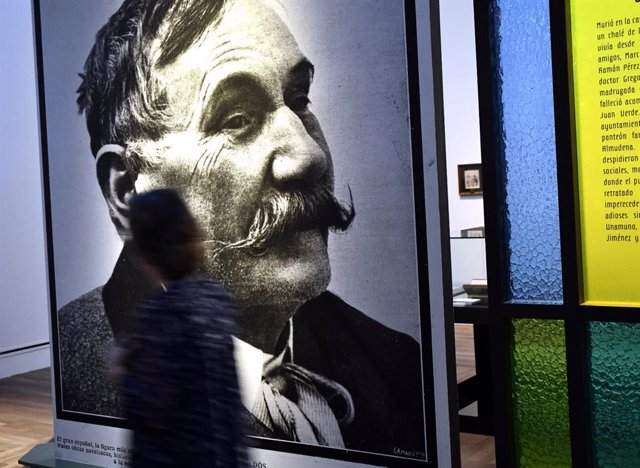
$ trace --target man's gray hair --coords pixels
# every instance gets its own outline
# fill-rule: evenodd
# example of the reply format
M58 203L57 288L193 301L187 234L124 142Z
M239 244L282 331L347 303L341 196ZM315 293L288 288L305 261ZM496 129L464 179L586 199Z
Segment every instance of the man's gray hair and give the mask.
M96 40L85 63L78 92L77 102L80 113L84 111L91 140L91 151L95 155L104 144L119 144L125 146L128 140L146 138L156 140L168 131L166 115L166 93L155 84L152 68L170 65L197 40L211 24L219 21L225 0L125 0L120 8L96 34ZM160 40L160 53L153 63L148 55L150 42Z

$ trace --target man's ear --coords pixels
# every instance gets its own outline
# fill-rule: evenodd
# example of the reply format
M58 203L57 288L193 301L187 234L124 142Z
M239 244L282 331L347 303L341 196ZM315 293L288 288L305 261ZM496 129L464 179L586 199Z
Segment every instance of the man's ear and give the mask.
M135 187L135 182L137 175L132 172L125 163L125 150L121 145L109 144L102 147L96 156L96 173L100 187L109 209L109 213L118 233L123 241L129 240L131 236L129 226L129 210L128 201L136 194Z

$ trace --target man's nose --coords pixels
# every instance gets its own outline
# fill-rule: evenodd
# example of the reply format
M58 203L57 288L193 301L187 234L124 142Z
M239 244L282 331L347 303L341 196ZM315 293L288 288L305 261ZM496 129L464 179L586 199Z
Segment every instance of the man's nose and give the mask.
M272 164L272 174L276 185L287 186L301 181L308 182L316 182L324 175L328 167L327 155L317 142L311 137L300 118L288 107L283 106L274 113L272 124L272 134L275 144L275 149Z

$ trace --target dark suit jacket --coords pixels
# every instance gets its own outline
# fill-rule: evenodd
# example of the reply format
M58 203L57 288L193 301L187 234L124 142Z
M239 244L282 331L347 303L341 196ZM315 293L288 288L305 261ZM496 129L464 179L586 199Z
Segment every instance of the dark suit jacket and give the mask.
M326 292L302 306L293 319L293 346L295 363L342 384L353 397L355 413L353 422L341 428L347 449L425 459L425 438L421 358L420 347L413 338L384 326L346 303L330 292ZM140 281L123 255L105 288L98 288L65 306L59 312L59 339L62 379L63 410L122 417L121 405L115 388L105 375L105 354L113 338L113 329L117 334L127 319L119 316L136 302L141 293ZM247 413L246 417L250 435L275 438L257 419Z
M334 294L326 292L303 306L296 314L293 321L293 339L294 361L298 364L342 384L352 396L355 411L353 423L341 428L346 447L350 449L425 458L425 439L420 346L411 337L390 329L350 306Z

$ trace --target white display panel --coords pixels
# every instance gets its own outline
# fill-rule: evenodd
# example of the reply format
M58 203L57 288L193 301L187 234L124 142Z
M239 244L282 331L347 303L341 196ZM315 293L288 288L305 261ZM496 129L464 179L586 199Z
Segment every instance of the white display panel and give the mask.
M376 354L368 357L377 367L393 369L402 379L390 378L390 370L363 379L362 386L387 387L394 381L403 391L385 390L388 400L377 401L373 393L344 384L354 395L357 417L366 422L344 429L346 448L319 447L266 437L253 437L255 463L277 460L279 466L300 466L301 456L313 466L324 458L374 466L435 466L436 423L434 413L433 355L445 356L432 350L426 262L426 228L424 220L423 153L421 138L436 136L429 130L421 132L417 76L416 15L412 2L290 0L266 3L275 10L315 69L309 99L331 152L336 197L343 202L352 196L357 216L347 232L329 236L328 251L332 278L327 290L341 298L371 325L371 331L386 336ZM51 219L49 227L50 272L56 288L52 290L56 387L58 457L107 467L123 457L128 445L125 424L108 394L99 404L88 395L105 393L100 373L105 361L99 354L117 331L115 319L103 311L103 285L112 282L122 261L122 242L115 230L98 183L84 116L79 114L75 101L84 63L98 30L119 7L120 1L88 2L80 0L37 3L41 38L41 70L43 127L46 131L47 194ZM343 349L344 364L351 375L362 368L355 346ZM89 310L93 324L80 323L85 305L97 300L100 310ZM384 347L384 342L408 342L406 355ZM92 327L104 327L100 344L92 343ZM92 371L93 389L85 392L86 373ZM426 142L424 151L435 158L433 142ZM428 34L428 17L420 25L421 34ZM436 112L423 101L422 115ZM358 434L357 425L366 426L371 434ZM371 395L371 401L357 400L358 393ZM100 142L128 146L130 141ZM437 263L428 267L431 273L441 270ZM82 361L83 371L69 369ZM432 86L423 82L421 87L432 93ZM255 1L256 8L264 8L263 2ZM431 207L428 216L439 216ZM398 405L397 415L388 410ZM96 434L89 439L79 434ZM304 354L302 343L297 354Z

